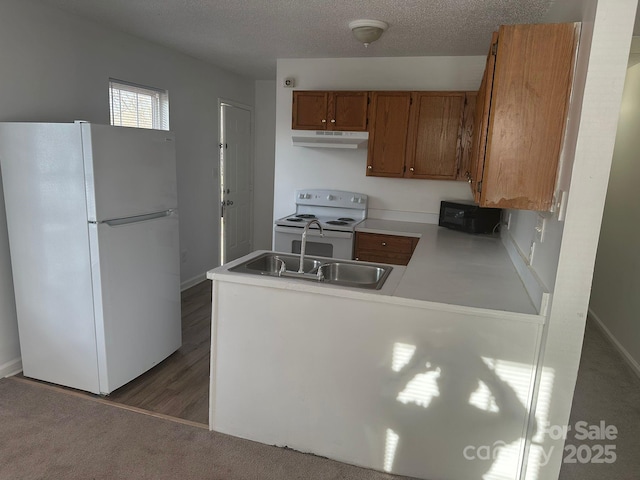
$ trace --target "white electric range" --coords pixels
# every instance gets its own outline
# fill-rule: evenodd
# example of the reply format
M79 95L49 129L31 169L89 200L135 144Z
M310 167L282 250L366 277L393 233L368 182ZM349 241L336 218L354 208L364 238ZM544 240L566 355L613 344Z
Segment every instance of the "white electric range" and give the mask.
M323 189L308 189L295 191L296 212L275 221L274 232L274 251L299 254L300 250L302 233L307 222L314 219L318 220L322 226L323 236L320 236L320 230L316 224L312 224L307 235L306 254L311 255L345 259L352 259L354 245L355 227L367 218L368 199L367 195L353 192Z

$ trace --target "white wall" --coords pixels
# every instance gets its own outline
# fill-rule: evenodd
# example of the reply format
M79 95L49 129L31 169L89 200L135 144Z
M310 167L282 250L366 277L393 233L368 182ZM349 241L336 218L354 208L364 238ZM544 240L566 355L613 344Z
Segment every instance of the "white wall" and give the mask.
M255 82L255 150L254 159L254 189L253 250L263 249L270 250L272 245L274 176L275 152L276 92L276 82L272 80L260 80Z
M484 56L467 57L407 57L385 58L295 59L279 59L277 64L276 147L274 213L277 219L295 210L294 191L300 188L331 188L369 194L369 216L381 218L388 217L419 221L437 221L440 199L471 200L471 192L466 182L366 177L366 149L353 151L330 149L295 147L291 145L292 90L282 87L283 78L293 77L298 90L477 90L480 84L486 60ZM401 212L409 212L409 217L403 217Z
M188 250L186 263L182 264L181 277L183 283L195 278L204 278L204 272L217 265L218 253L218 159L218 123L217 102L218 96L253 106L254 88L253 82L158 45L95 24L33 0L1 0L0 5L0 61L2 72L0 79L0 121L37 121L68 122L78 119L99 123L109 123L108 77L169 89L171 129L176 133L181 250ZM15 312L5 218L3 213L0 219L0 375L6 374L19 356ZM4 208L4 202L0 197L0 213Z
M605 326L619 346L623 348L640 374L640 325L637 320L640 309L640 253L639 247L640 227L640 191L637 184L640 179L640 135L640 63L628 69L618 127L611 173L607 194L602 227L596 261L590 305L591 311Z

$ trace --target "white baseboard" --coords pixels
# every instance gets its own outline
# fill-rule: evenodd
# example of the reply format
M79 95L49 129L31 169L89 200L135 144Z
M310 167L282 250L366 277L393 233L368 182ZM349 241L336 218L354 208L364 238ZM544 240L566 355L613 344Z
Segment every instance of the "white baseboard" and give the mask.
M594 320L596 324L619 352L635 373L640 377L640 363L631 355L606 326L596 313L589 307L588 312L590 317Z
M0 378L4 378L7 377L12 376L22 371L22 362L20 357L16 359L12 360L1 365L0 366Z
M180 290L181 288L181 292L198 284L205 280L206 280L206 273L203 273L196 276L181 283Z

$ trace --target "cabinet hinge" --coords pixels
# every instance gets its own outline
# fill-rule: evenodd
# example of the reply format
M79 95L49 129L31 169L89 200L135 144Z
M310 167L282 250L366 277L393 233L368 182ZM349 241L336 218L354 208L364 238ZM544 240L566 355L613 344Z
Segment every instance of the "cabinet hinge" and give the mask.
M480 181L477 184L477 191L480 192L482 191L482 183L484 182Z
M491 50L491 54L495 56L497 53L497 42L493 44L492 45Z
M406 165L404 165L403 168L403 173L406 173Z

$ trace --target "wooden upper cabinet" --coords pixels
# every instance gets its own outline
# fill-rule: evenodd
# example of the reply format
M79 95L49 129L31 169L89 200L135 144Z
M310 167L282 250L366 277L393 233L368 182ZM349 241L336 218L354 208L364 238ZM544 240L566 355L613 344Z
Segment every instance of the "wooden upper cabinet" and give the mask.
M368 100L368 92L342 91L333 92L329 91L293 91L292 129L305 130L330 130L353 131L367 131Z
M293 91L292 129L313 130L325 130L327 126L328 92L318 91Z
M578 24L563 24L511 25L500 27L497 37L497 46L492 48L478 99L476 120L481 119L478 140L474 140L476 163L472 187L480 206L548 211L552 208L559 159L564 137L578 35ZM495 65L493 69L491 57L495 54Z
M489 119L489 108L491 101L491 96L493 79L493 75L495 67L495 52L497 48L498 33L494 31L491 44L487 58L485 70L477 96L472 139L470 166L470 174L468 178L474 197L475 203L480 203L480 194L482 186L482 178L484 166L486 147L487 134Z
M475 118L477 96L477 92L466 92L465 97L465 103L463 115L461 141L460 140L459 164L457 178L459 180L470 181L471 177L471 164L473 137L473 130Z
M442 179L456 180L461 152L461 141L463 126L463 117L465 102L465 92L413 92L411 109L408 144L408 151L405 176L411 178Z
M329 128L334 130L349 131L366 131L368 120L369 92L357 92L345 91L343 92L331 92L329 99Z
M394 91L390 92L377 91L371 93L370 124L370 129L368 147L367 176L402 177L404 173L407 148L407 138L411 100L411 92Z

